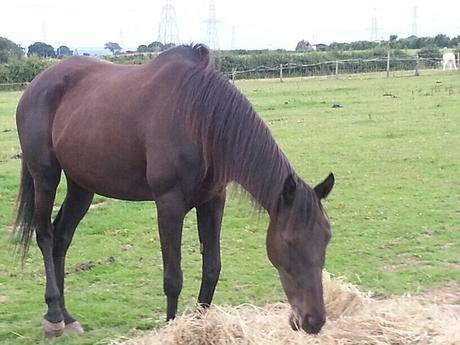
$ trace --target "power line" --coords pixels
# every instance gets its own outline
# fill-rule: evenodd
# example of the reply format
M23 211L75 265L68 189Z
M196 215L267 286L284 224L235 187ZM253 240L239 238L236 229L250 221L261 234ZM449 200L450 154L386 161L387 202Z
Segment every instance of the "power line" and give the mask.
M417 11L417 6L414 6L413 9L413 13L412 30L412 35L417 36L417 16L418 18Z
M176 14L174 6L171 0L165 0L161 13L161 17L158 32L158 41L164 44L173 43L179 43L179 32L176 20Z
M122 48L124 45L124 38L123 31L122 27L120 27L119 36L119 43Z
M218 26L219 22L216 17L216 9L214 0L210 0L209 3L209 12L208 19L204 22L207 24L206 35L206 41L209 47L214 50L218 50L219 48L218 30Z
M377 41L378 39L378 34L377 15L377 11L375 7L373 9L373 13L371 25L371 35L370 40L373 41Z

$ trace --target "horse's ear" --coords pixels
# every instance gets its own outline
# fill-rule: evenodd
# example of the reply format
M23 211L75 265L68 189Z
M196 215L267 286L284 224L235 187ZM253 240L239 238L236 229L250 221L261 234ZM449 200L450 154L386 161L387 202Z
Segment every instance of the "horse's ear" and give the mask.
M327 197L332 189L333 188L335 179L333 173L330 173L326 179L315 187L314 186L314 190L319 199L323 199Z
M295 193L297 185L293 175L289 174L285 180L283 188L282 197L284 201L288 204L292 203L295 197Z

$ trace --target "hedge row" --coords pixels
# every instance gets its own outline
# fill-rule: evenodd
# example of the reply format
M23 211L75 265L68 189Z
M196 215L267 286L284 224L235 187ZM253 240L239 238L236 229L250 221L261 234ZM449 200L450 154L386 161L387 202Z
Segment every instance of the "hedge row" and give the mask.
M0 64L0 83L21 83L30 82L34 77L47 68L56 62L57 60L32 56L34 57L11 59L6 64Z

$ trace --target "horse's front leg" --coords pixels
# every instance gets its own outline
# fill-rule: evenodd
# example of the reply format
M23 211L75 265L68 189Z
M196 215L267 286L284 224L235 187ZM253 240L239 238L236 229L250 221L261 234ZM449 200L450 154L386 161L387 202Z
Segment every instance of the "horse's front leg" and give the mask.
M196 207L197 213L198 228L202 257L202 280L198 300L199 305L207 307L211 304L216 286L219 278L221 268L220 249L220 233L224 207L225 203L225 190L222 193L205 203Z
M181 242L183 222L186 212L187 212L183 201L183 195L179 192L171 192L161 196L156 200L157 208L159 232L162 253L164 273L164 292L167 298L167 320L174 319L176 315L178 300L182 287L183 278L181 267Z

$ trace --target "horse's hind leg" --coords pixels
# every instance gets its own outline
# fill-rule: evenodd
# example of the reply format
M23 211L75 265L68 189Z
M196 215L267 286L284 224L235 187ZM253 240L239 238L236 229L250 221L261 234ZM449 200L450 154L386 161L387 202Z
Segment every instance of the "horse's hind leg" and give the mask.
M20 142L23 154L23 159L29 173L33 180L34 199L33 218L37 242L44 259L46 277L45 300L48 306L48 311L44 316L43 327L46 335L53 336L61 335L64 329L64 318L60 307L61 301L55 273L53 256L54 236L53 226L51 222L51 216L57 187L59 183L61 174L61 168L51 147L52 143L51 137L53 117L64 90L62 85L53 78L39 77L36 82L32 83L25 91L18 105L16 113L16 120Z
M65 330L77 333L83 333L83 329L78 321L75 320L68 312L65 306L64 293L65 263L65 257L73 237L75 231L79 223L87 212L92 201L94 194L84 189L68 178L67 179L67 194L65 199L53 224L54 228L53 260L57 284L60 294L60 307L64 318L65 326Z
M57 336L61 335L64 329L64 324L63 317L60 305L60 295L56 279L53 258L53 226L51 223L51 215L57 187L59 183L61 170L57 163L47 162L51 164L40 164L33 166L31 170L34 181L35 203L35 213L36 239L43 256L46 276L45 300L48 306L48 310L44 317L43 328L47 336Z

